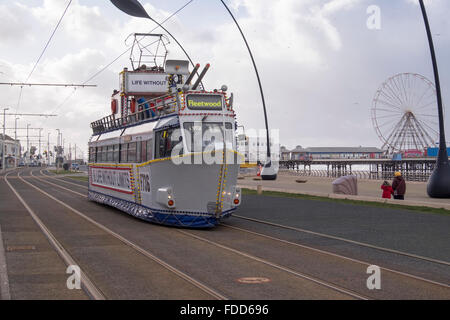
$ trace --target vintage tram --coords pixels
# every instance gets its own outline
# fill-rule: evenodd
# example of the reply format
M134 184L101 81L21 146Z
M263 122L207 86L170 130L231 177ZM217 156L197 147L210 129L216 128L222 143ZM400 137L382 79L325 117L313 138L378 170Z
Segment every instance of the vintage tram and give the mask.
M190 73L188 61L180 60L164 60L164 67L140 65L134 70L124 69L120 74L120 90L114 90L111 100L111 114L91 124L93 134L89 142L89 180L88 199L114 207L138 218L159 224L197 228L214 226L222 219L229 216L241 204L241 190L236 185L239 165L243 158L236 150L235 131L236 127L232 93L228 97L226 85L212 91L204 91L201 81L208 69L209 63L198 76L198 63Z

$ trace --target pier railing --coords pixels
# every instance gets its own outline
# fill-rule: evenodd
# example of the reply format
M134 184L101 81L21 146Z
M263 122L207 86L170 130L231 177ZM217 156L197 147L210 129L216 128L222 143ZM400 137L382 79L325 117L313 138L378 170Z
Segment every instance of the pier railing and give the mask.
M372 172L368 171L357 171L359 170L351 171L341 172L322 170L307 170L302 169L298 170L286 169L282 169L282 170L291 172L295 172L297 175L302 176L323 177L326 178L336 178L347 175L355 175L358 179L375 180L387 180L389 181L393 179L395 171ZM428 181L428 179L431 173L411 172L403 172L402 175L406 181L411 181L424 182Z

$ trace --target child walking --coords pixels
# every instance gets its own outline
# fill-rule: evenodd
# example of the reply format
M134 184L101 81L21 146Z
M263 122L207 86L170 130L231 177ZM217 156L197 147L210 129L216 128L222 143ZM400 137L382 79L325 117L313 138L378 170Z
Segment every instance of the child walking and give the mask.
M381 186L381 188L383 191L382 198L392 199L391 198L391 193L392 195L394 191L391 185L385 180Z

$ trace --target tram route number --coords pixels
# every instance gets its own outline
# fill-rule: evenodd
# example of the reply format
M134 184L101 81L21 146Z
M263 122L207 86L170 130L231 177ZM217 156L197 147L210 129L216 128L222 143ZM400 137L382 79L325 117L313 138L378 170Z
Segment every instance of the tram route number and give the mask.
M149 174L147 173L140 173L139 175L140 187L140 191L142 192L149 193L150 191L150 181Z

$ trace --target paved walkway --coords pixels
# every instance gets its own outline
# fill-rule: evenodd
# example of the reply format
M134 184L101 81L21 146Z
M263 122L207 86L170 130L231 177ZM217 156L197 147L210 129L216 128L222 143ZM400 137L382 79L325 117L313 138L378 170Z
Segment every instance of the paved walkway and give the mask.
M329 197L332 198L341 198L392 203L406 205L412 205L433 207L450 209L450 199L437 199L428 197L426 190L426 182L411 182L407 181L407 188L405 197L405 201L397 200L389 200L381 198L382 191L380 187L382 182L378 180L358 180L358 196L354 196L333 194L332 187L332 182L336 178L312 177L299 176L292 172L288 172L280 171L276 181L269 181L255 180L256 176L246 176L238 181L239 186L251 189L257 189L257 185L262 185L263 190L276 191L303 194ZM298 180L302 180L307 182L301 183L295 182Z

